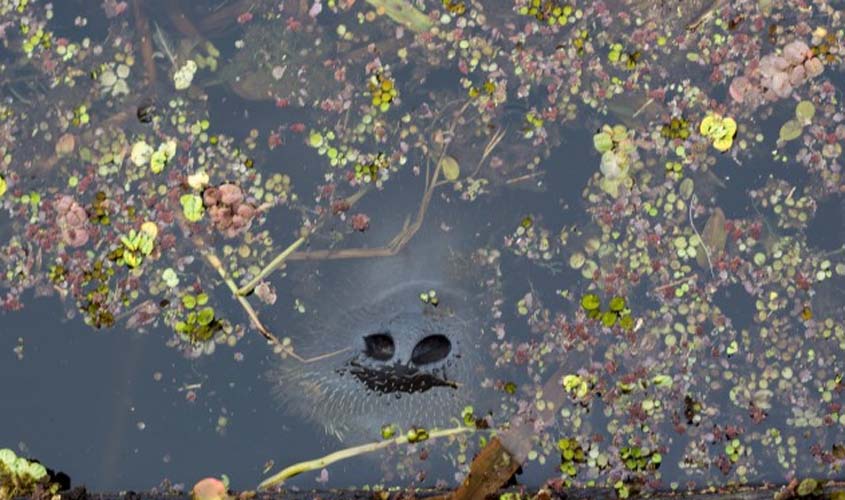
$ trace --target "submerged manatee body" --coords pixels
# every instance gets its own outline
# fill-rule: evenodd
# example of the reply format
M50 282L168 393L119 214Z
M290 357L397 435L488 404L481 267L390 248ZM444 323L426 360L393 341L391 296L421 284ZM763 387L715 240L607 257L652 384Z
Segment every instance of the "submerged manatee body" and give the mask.
M321 268L317 290L310 302L304 325L294 337L294 346L303 357L310 357L345 349L342 353L311 363L301 363L291 359L280 360L269 373L275 394L285 411L292 411L322 426L328 433L348 442L371 441L381 438L383 426L391 425L400 432L416 426L430 429L454 424L460 420L463 408L478 399L480 381L480 295L455 261L456 254L440 238L416 238L397 256L341 261ZM436 300L424 301L420 295L436 291Z

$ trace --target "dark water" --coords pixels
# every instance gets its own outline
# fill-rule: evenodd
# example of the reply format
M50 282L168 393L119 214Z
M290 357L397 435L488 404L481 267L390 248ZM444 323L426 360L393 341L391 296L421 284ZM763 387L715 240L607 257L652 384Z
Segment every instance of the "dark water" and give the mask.
M299 236L300 228L318 226L285 267L266 278L278 298L266 305L255 292L247 300L285 349L312 356L370 333L405 335L391 312L365 306L383 290L418 278L465 292L473 323L451 339L472 350L472 373L451 389L473 404L473 417L498 430L530 417L534 431L519 437L532 445L518 481L533 487L551 482L614 488L619 492L842 477L845 460L843 219L841 75L845 42L822 4L800 11L783 2L737 6L645 6L640 2L573 4L544 0L539 13L527 12L532 2L410 2L422 17L400 18L386 2L127 2L89 0L27 5L20 12L0 3L3 42L0 189L0 286L6 311L0 317L0 446L69 474L73 482L98 491L147 490L168 481L189 489L201 477L227 475L233 489L249 489L280 468L380 438L372 421L341 440L323 429L356 421L353 415L397 396L376 419L434 425L412 394L376 394L353 382L328 395L307 382L344 375L362 349L310 367L280 356L251 323L208 256L218 256L239 286ZM481 429L451 443L435 440L352 458L290 479L287 487L455 486L491 431ZM443 166L418 231L396 257L324 259L325 253L379 249L415 219L430 175L444 153L460 165L459 184L444 181ZM804 65L786 95L768 95L767 54ZM212 339L176 331L205 305L185 305L203 291L213 307ZM777 140L799 102L811 102L814 113L790 141ZM739 123L725 154L716 148L722 128L705 134L701 123L714 117ZM154 222L151 253L120 240ZM115 324L95 329L82 321L95 301ZM430 315L450 308L412 299L401 311ZM226 185L239 187L237 202L210 199L208 188ZM322 415L303 418L310 398L335 397ZM175 151L155 173L150 156L170 141ZM175 88L188 60L200 62L190 86ZM95 262L114 272L102 290L90 276ZM699 235L712 250L706 259L685 253ZM672 117L687 120L686 136L665 136ZM559 439L578 441L580 458L565 457ZM369 323L342 319L348 307L374 316ZM353 207L336 204L364 186L370 189ZM458 406L437 427L464 426ZM186 195L204 208L193 225ZM306 376L282 380L279 362ZM275 192L266 182L275 175L292 186ZM373 103L394 88L399 94L382 109ZM248 212L245 227L232 222L239 206ZM667 173L665 162L683 162L681 175ZM375 169L379 184L360 176L361 167ZM571 8L570 17L556 25L547 18ZM601 140L617 156L603 165ZM594 294L605 316L589 317ZM175 271L179 285L167 285L163 270ZM608 309L613 298L625 299L618 314ZM802 77L821 59L824 73ZM750 90L740 93L737 78L748 78ZM273 397L284 390L297 391L297 398ZM40 26L50 39L31 38ZM133 314L149 303L150 317Z

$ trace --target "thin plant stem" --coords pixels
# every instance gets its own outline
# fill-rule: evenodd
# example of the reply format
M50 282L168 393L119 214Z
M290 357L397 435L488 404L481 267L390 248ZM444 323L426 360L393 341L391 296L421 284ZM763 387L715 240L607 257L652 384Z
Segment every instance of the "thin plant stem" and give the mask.
M276 486L281 485L287 480L303 472L318 470L336 462L383 449L395 445L405 444L409 442L407 434L390 439L356 446L337 451L316 459L296 463L284 469L261 482L258 486L258 490L263 490ZM428 439L432 439L451 436L476 431L474 427L461 427L430 431Z
M251 280L248 283L237 290L236 294L240 296L248 295L259 283L277 269L281 267L286 260L307 260L297 255L303 252L296 252L297 248L303 244L311 234L312 234L318 229L325 220L324 214L309 230L302 229L300 238L285 249L268 264ZM346 198L345 201L350 207L358 201L369 191L368 185L353 195Z
M253 325L265 339L275 346L277 346L289 356L302 363L311 363L332 357L352 349L348 347L309 358L304 358L295 352L293 348L285 345L268 329L263 325L258 317L257 313L252 307L247 298L238 294L238 290L236 284L228 276L222 263L213 251L203 245L201 240L197 237L194 242L198 247L203 248L202 253L211 266L216 269L241 306L245 310Z
M309 233L305 233L277 256L254 277L246 284L239 289L236 288L234 291L237 296L243 297L251 293L256 286L270 274L280 267L290 255L300 247L307 239Z
M697 197L694 193L690 199L689 210L689 221L691 226L697 237L705 253L709 267L710 272L712 277L715 278L715 274L713 268L710 252L706 244L702 238L694 223L693 216L693 208L697 201Z
M399 252L413 237L421 226L434 192L441 184L437 181L441 171L442 161L448 150L449 142L444 143L436 160L436 166L432 173L429 168L431 162L427 162L426 173L426 182L422 199L413 222L406 222L402 229L395 235L387 245L375 248L359 248L335 250L314 250L306 252L292 252L280 261L289 260L325 260L380 257L392 256ZM457 111L446 135L452 137L457 126L458 120L470 104L469 100ZM356 196L360 198L363 193L359 192ZM312 234L316 227L311 230Z
M663 290L677 285L682 284L691 280L695 280L697 277L696 273L688 276L678 279L669 283L664 284L654 288L653 291L658 292Z
M238 290L237 286L228 275L220 260L211 249L205 247L202 251L203 255L212 267L216 269L222 278L251 320L253 325L261 334L266 339L273 344L283 347L283 345L276 336L271 333L260 321L256 312L246 298L238 294Z

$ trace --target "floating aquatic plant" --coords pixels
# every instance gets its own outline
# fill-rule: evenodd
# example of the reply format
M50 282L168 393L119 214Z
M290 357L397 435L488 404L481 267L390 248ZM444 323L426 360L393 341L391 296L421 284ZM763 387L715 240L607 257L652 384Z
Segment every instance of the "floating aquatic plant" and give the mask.
M198 68L197 63L192 60L187 60L174 74L173 78L174 84L176 90L184 90L190 87L191 83Z
M200 293L196 295L192 294L186 294L181 297L181 301L182 305L187 312L184 319L176 322L174 328L177 333L184 335L192 342L199 343L210 341L216 332L220 330L223 326L220 321L216 318L214 308L205 305L209 302L207 293Z
M420 299L423 303L432 305L436 307L439 303L439 299L436 294L436 291L432 289L426 292L420 293Z
M21 497L29 497L34 495L38 486L47 487L49 480L47 470L42 464L19 457L9 448L0 449L0 499L9 499ZM54 485L47 490L54 495L58 486Z
M576 438L562 438L557 441L558 450L560 451L561 463L560 468L561 472L571 477L577 476L577 467L587 462L587 457L585 451Z
M377 73L371 76L368 85L369 90L372 97L372 105L376 107L379 111L384 112L388 111L391 104L398 95L398 91L395 87L394 80L382 73Z
M429 439L429 432L425 428L419 427L415 427L407 431L406 436L409 443L417 443Z
M731 148L735 134L737 129L737 125L733 118L728 117L724 117L716 113L711 112L706 115L702 121L699 128L701 134L708 138L712 143L713 147L719 151L724 152Z
M585 397L589 393L590 387L590 383L588 379L577 374L568 374L563 377L562 382L564 389L574 397L580 399Z
M182 206L184 215L187 220L193 222L199 221L202 217L205 211L202 198L195 194L188 193L180 196L180 202Z
M633 319L628 309L624 298L617 296L612 297L606 310L602 311L600 298L597 294L589 293L582 296L580 303L589 318L600 320L604 326L611 328L618 323L623 329L630 330L634 324Z
M603 176L599 184L602 190L614 197L619 197L619 187L629 182L630 176L630 168L636 153L636 146L628 129L622 125L616 125L612 127L605 124L600 131L593 136L593 146L601 155L600 170Z

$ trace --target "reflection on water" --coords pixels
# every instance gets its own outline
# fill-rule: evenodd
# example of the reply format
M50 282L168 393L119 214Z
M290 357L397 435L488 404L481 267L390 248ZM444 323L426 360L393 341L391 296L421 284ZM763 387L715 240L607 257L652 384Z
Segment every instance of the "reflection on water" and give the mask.
M270 471L346 447L411 436L413 441L302 474L288 483L301 488L374 484L453 487L467 474L472 459L497 431L519 441L524 483L608 487L623 497L638 491L840 477L845 454L842 405L843 299L842 111L837 92L844 50L840 20L824 2L798 9L789 2L717 3L402 1L257 2L69 1L55 4L0 0L0 88L0 175L3 350L0 446L67 472L93 489L144 489L227 474L235 488L251 488ZM419 439L440 429L458 429L460 438Z

